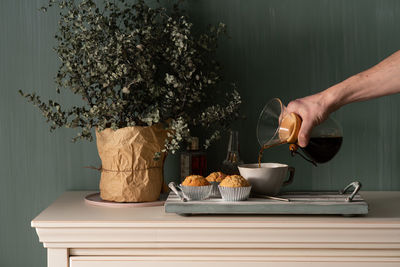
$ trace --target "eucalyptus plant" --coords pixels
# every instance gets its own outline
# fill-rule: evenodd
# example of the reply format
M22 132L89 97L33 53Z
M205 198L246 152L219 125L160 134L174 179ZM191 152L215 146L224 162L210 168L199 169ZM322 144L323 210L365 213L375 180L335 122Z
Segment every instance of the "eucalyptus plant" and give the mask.
M57 43L55 49L61 61L56 77L57 91L68 90L83 97L82 105L66 109L54 101L43 102L37 94L20 92L29 101L39 108L50 124L50 131L60 127L75 128L81 129L73 140L84 139L93 140L92 129L102 130L106 128L117 129L130 126L149 126L162 123L169 133L163 151L175 152L183 141L191 140L190 131L194 128L204 129L209 135L204 144L206 148L239 116L240 96L233 85L227 88L222 86L221 69L215 57L219 38L226 32L226 26L221 23L216 26L211 26L203 33L196 34L190 21L177 3L170 11L161 6L151 7L142 0L134 1L119 0L113 1L105 0L100 5L92 0L72 1L50 0L47 7L41 8L45 11L52 6L60 9L59 29L55 36Z

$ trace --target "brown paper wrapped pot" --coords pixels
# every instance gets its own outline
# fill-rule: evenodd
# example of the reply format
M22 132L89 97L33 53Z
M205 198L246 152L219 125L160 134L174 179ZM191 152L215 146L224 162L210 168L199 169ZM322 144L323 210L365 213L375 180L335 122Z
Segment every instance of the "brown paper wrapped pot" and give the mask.
M162 127L155 125L156 126L144 127L137 126L131 127L127 127L116 130L106 129L100 132L96 131L96 136L98 152L102 162L100 186L100 195L103 200L118 202L146 202L158 200L163 184L163 167L165 154L162 154L160 160L154 160L154 156L156 152L160 152L164 146L166 136L166 132Z

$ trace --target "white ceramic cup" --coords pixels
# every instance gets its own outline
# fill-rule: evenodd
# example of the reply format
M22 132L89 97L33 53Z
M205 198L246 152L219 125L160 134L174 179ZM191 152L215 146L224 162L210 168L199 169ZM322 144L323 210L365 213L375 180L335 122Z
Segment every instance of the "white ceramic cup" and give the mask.
M261 163L261 167L258 166L258 162L254 164L245 164L238 166L240 174L249 181L252 186L252 191L257 194L272 196L277 195L280 191L282 186L288 185L292 183L294 178L295 168L289 166L285 164L275 163ZM287 177L289 171L289 177Z

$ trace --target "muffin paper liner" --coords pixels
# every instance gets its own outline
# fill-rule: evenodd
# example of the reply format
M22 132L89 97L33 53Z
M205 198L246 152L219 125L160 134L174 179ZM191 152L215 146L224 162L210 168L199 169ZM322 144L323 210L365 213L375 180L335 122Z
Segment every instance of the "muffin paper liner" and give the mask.
M212 185L213 186L211 192L210 197L219 198L221 198L221 194L219 189L218 187L220 183L221 182L210 182Z
M182 190L184 194L184 196L188 198L188 200L201 200L206 199L210 197L211 191L213 187L213 185L203 186L186 186L180 185L180 187Z
M219 189L223 200L228 201L238 201L247 200L250 194L251 188L251 186L245 187L228 187L218 186Z

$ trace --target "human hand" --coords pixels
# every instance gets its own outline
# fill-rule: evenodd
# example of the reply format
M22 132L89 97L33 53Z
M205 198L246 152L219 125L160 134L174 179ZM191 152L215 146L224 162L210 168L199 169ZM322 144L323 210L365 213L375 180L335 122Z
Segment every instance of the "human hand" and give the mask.
M301 117L302 123L298 137L298 144L302 147L307 146L309 141L312 128L320 124L327 119L330 113L347 104L354 102L362 101L396 93L400 93L400 50L399 50L378 64L365 71L355 75L319 93L295 100L289 103L286 111L295 113Z
M314 127L320 124L326 120L331 112L335 109L330 105L326 96L322 93L312 95L291 101L287 107L287 112L292 113L292 112L300 116L302 120L301 128L300 128L298 136L298 142L299 146L303 147L307 146L309 141L311 132Z

